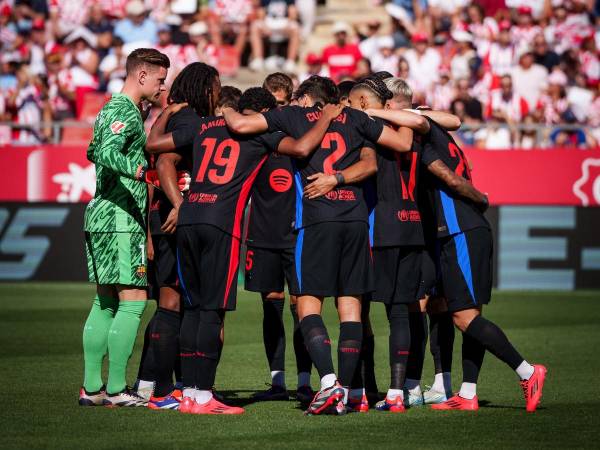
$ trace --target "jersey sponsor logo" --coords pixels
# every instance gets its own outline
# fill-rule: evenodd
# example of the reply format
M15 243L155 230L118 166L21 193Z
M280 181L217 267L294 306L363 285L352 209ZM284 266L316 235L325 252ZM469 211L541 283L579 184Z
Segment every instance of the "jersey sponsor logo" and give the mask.
M110 126L110 128L113 134L119 134L125 129L126 125L126 124L120 121L114 121Z
M291 188L292 184L292 176L290 172L284 169L279 168L272 171L269 177L269 182L270 186L275 192L282 193L287 191Z
M331 191L324 196L330 200L337 201L356 201L356 196L354 192L349 190L340 189Z
M218 194L198 193L190 193L188 197L188 201L191 203L211 203L211 204L216 202L218 198Z
M580 199L583 206L595 206L600 205L600 159L596 158L586 158L581 164L581 175L579 179L575 181L572 188L574 195Z
M203 134L205 132L209 129L215 127L222 127L226 126L226 124L225 119L221 118L220 119L212 120L206 123L203 123L199 131L199 134Z
M402 222L421 222L421 218L420 213L418 210L401 210L397 212L397 218Z
M322 111L313 111L306 114L306 119L307 117L308 122L315 122L319 120L322 115ZM340 122L344 124L345 124L347 119L347 115L346 113L342 113L336 117L333 121L334 122Z

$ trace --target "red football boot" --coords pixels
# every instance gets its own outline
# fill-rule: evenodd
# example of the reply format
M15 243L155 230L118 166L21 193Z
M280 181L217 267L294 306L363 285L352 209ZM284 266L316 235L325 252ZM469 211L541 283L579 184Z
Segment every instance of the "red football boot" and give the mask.
M192 398L188 397L183 397L179 405L179 406L178 410L182 413L187 414L191 413L191 412L193 408L196 404L194 400Z
M430 409L439 410L456 410L475 411L479 409L478 403L478 399L476 395L473 399L468 399L461 397L457 394L452 397L444 402L437 404L432 404Z
M365 413L369 411L369 405L367 397L364 393L361 399L357 398L349 398L348 401L347 408L349 411L356 412Z
M213 414L217 415L226 414L231 415L238 414L242 414L245 412L243 408L225 405L225 404L220 402L213 397L211 400L206 403L202 404L195 403L195 404L190 413L193 414Z
M542 365L533 365L534 371L531 377L527 380L522 380L520 384L523 391L526 404L526 412L534 412L541 401L542 393L543 388L547 371L546 367Z

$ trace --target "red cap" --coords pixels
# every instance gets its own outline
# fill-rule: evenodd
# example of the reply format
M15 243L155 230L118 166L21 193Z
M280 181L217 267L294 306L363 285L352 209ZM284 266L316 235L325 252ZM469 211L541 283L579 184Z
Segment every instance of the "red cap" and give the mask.
M32 29L35 30L44 30L45 28L45 23L44 19L38 18L36 19L34 19L32 23Z
M314 53L308 53L306 57L306 64L311 65L323 64L322 63L321 57L320 57Z
M414 43L419 43L428 42L428 35L425 33L421 32L417 32L412 35L411 40Z
M518 8L517 11L519 15L532 15L532 8L528 6L524 5Z
M10 16L12 12L12 11L11 7L7 4L4 4L0 10L0 15L5 16Z
M512 25L510 21L508 20L502 20L499 24L499 28L501 31L505 31L510 29Z

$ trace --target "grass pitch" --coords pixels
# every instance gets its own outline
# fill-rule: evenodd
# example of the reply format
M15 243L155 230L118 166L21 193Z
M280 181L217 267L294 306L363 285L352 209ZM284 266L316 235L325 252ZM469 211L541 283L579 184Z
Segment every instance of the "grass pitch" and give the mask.
M1 418L2 448L262 448L456 448L518 448L597 447L600 400L598 349L600 345L600 292L556 293L496 293L485 314L499 324L527 359L546 364L549 370L541 408L534 414L526 414L521 392L514 373L491 355L486 355L478 391L481 409L477 412L438 412L419 407L397 415L375 411L338 417L304 417L295 402L250 403L250 395L269 381L261 334L262 309L257 295L240 291L237 311L226 319L226 342L216 382L217 389L228 398L246 406L246 414L236 417L183 415L176 412L139 409L82 408L77 405L78 390L82 380L81 330L93 295L93 288L85 284L0 284L0 375L3 403ZM376 367L380 390L385 391L388 382L387 347L387 325L382 305L373 305L372 319L376 334ZM295 371L291 336L288 332L288 388L295 388ZM325 315L332 339L337 337L337 321L332 302L328 300ZM459 354L461 339L456 337L453 386L458 389L461 373ZM141 342L139 337L130 363L129 380L133 383L139 361ZM431 360L428 354L423 381L431 383L433 375ZM150 302L144 317L144 327L154 310L154 302ZM286 308L287 330L291 330L291 316ZM313 373L313 387L318 385Z

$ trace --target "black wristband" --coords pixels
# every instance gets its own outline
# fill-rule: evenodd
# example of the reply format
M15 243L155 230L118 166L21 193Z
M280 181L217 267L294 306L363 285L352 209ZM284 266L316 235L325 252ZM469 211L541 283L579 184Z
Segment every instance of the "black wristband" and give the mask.
M336 171L335 176L337 183L337 185L341 185L345 184L345 179L342 173L341 172L337 172Z

